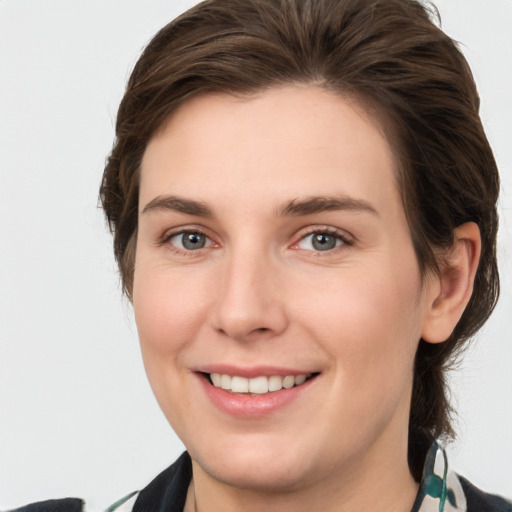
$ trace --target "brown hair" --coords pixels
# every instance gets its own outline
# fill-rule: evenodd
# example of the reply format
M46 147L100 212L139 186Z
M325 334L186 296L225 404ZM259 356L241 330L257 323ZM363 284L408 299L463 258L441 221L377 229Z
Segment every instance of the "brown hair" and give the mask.
M454 228L468 221L477 222L482 236L482 253L471 299L461 319L449 339L442 344L430 344L420 340L416 358L410 420L410 461L414 476L418 479L417 458L426 436L453 435L444 372L464 344L483 324L494 308L499 291L496 255L498 176L496 165L479 117L479 98L468 64L454 42L431 21L436 12L413 0L207 0L182 15L159 31L144 50L131 75L117 117L115 145L105 167L100 196L114 239L114 251L121 273L124 291L131 297L137 227L139 174L142 156L151 137L176 108L194 95L216 92L241 95L289 83L314 83L337 94L355 97L378 113L387 136L397 156L399 182L413 242L422 273L437 268L434 249L451 246Z

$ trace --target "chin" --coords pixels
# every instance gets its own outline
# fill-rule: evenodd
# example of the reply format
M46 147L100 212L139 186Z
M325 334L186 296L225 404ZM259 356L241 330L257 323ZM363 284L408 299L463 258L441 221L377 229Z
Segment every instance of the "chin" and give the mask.
M298 450L281 442L279 447L270 443L264 443L260 440L249 446L241 446L217 447L211 452L203 448L196 453L193 449L189 451L195 465L216 480L233 487L262 492L292 491L303 487L306 482L313 480L312 460L302 456Z

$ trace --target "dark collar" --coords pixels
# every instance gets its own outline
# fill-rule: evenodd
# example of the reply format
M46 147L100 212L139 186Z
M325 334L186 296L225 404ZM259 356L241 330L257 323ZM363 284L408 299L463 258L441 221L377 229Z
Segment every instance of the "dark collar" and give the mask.
M184 452L172 465L161 473L146 487L141 491L133 507L133 512L183 512L189 485L192 477L192 463L188 452Z

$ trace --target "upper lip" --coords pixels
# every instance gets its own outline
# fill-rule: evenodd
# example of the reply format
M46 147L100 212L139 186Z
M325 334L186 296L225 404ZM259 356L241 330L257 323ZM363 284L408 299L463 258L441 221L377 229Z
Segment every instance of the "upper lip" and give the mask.
M278 375L284 377L289 376L308 375L319 372L316 370L280 367L276 366L257 366L245 367L226 364L210 364L193 369L197 372L210 374L212 373L223 374L233 376L239 376L247 378L252 378L261 376L265 376L269 377Z

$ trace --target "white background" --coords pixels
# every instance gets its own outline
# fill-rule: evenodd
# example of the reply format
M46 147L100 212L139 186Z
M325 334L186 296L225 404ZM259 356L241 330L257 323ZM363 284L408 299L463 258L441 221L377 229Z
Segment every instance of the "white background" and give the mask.
M100 509L130 491L142 487L181 452L182 447L158 409L144 376L130 305L121 299L110 239L97 204L97 191L106 155L111 147L115 114L129 72L142 47L157 30L195 1L157 0L0 0L0 507L7 508L35 500L72 495L87 499L91 510ZM459 441L450 448L453 466L484 489L512 496L512 127L512 0L437 0L446 32L459 41L474 70L482 99L482 117L502 173L501 224L499 252L503 289L500 305L452 379L454 400L459 412Z

